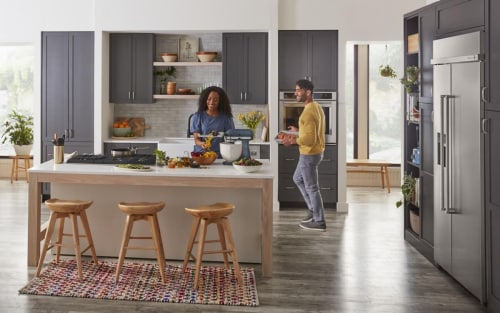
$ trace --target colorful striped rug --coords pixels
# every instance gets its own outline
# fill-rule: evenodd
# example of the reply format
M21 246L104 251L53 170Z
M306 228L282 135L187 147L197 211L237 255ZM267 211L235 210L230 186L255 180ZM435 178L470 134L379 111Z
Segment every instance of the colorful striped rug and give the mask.
M18 292L22 294L73 297L98 299L167 302L172 303L211 304L241 306L259 306L254 272L252 268L241 267L243 284L239 285L232 270L226 270L222 267L203 266L200 275L200 285L199 290L193 289L194 275L194 267L188 267L187 271L183 273L181 265L166 265L166 283L162 284L156 263L139 263L125 262L122 268L119 282L115 283L115 276L116 262L101 261L96 265L90 262L83 262L83 280L79 282L75 260L64 260L56 264L54 260L39 277L32 280Z

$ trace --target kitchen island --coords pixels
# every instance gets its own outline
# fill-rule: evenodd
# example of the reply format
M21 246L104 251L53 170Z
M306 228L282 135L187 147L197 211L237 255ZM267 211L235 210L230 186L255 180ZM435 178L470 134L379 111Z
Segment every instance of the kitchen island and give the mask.
M273 177L269 161L263 160L264 166L259 172L247 174L236 171L232 166L222 165L222 160L218 160L212 165L201 169L185 168L169 168L152 166L150 172L120 170L113 165L99 164L55 164L51 161L29 169L28 266L36 266L40 253L40 243L44 237L47 225L41 225L41 187L43 182L51 182L52 198L93 200L94 202L87 212L98 255L108 257L118 257L125 217L116 206L119 201L166 201L166 207L159 214L161 232L167 259L178 260L183 259L192 220L184 211L185 207L216 202L233 202L237 208L229 218L232 228L240 262L261 263L263 276L270 277L272 273L272 240L273 210L272 198ZM133 254L131 250L130 257L155 258L147 251L139 251ZM138 225L138 233L147 230L146 225ZM212 260L217 261L215 254Z

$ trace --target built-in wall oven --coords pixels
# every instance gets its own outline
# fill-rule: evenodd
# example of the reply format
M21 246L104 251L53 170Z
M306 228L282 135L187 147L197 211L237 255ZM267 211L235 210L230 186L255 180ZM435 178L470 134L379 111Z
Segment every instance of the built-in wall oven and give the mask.
M337 139L337 101L336 92L313 92L313 99L322 106L325 116L325 143L336 143ZM279 124L280 130L287 130L289 126L293 126L298 127L298 120L304 108L304 103L297 102L295 95L295 91L281 91L279 94Z

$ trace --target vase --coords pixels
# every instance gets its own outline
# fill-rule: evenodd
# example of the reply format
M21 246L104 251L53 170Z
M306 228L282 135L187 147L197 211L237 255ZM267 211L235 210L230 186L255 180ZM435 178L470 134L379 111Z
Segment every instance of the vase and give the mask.
M16 153L16 155L31 155L32 145L14 145L14 149Z
M255 140L256 140L256 129L254 128L249 128L252 132L252 141Z

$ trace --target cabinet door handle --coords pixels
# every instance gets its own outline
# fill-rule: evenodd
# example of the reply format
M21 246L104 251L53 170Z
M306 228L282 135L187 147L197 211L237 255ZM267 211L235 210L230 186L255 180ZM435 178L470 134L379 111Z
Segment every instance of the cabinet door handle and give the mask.
M245 90L244 95L244 101L248 100L247 99L247 93Z
M484 86L483 86L481 90L481 98L483 102L489 102L486 100L485 93L486 95L486 91L488 87Z
M132 100L135 100L135 93L136 92L132 91Z
M286 158L283 160L288 161L294 161L297 159L293 158Z
M489 120L487 119L482 119L481 124L481 130L483 134L488 134L489 132Z
M129 100L131 100L131 93L129 90L128 95Z
M320 190L332 190L332 188L326 187L320 187Z
M286 185L284 189L288 190L292 190L296 188L294 187L288 187Z
M240 92L240 100L243 101L243 92Z

